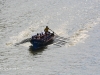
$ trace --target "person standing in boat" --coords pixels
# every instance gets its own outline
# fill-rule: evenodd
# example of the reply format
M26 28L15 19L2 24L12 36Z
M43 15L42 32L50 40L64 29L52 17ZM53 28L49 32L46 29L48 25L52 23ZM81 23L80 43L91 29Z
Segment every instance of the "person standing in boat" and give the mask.
M46 39L48 39L50 34L49 30L51 30L47 25L45 29L44 28L45 35L44 39L48 40Z
M49 31L47 30L50 30L48 26L46 26L46 29L45 27L44 31L46 35Z

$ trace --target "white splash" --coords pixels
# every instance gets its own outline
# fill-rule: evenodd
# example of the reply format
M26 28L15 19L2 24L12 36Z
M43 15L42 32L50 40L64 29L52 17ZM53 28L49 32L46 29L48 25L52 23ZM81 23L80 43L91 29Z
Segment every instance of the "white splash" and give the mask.
M77 30L70 38L70 40L68 44L70 45L68 46L73 46L81 42L81 43L85 43L85 39L89 37L88 33L89 31L90 30L94 28L92 27L95 27L98 23L99 25L100 19L100 18L97 18L96 21L92 21L86 24L84 28Z

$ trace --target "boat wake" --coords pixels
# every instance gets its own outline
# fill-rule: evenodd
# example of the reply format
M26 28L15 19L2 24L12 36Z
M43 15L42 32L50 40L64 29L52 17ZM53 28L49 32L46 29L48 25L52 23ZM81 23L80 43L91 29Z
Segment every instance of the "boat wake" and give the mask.
M65 28L59 30L62 31L58 34L60 35L64 35L63 36L63 37L57 35L57 37L56 37L53 45L55 45L61 47L65 45L67 47L74 46L79 43L85 43L86 38L88 38L89 37L88 32L92 29L97 25L99 24L100 20L98 17L95 21L93 20L92 20L84 25L84 27L82 27L76 31L71 33L74 33L70 36L69 37L67 33L65 33ZM62 25L62 27L63 27L63 26ZM65 34L63 34L63 33L64 33ZM67 36L66 37L66 35L67 35Z
M52 45L60 46L60 47L65 45L67 47L74 46L79 43L84 43L85 39L90 36L87 34L90 29L91 29L99 23L100 19L98 17L96 21L91 21L84 25L84 27L80 29L75 32L71 32L73 33L70 37L67 33L66 27L65 23L62 27L64 27L60 29L60 30L61 31L56 34L56 37L54 43ZM34 33L35 35L38 30L42 31L40 30L41 26L35 26L37 27L30 26L30 27L19 33L18 36L15 36L11 37L9 42L5 44L8 45L16 45L14 46L22 44L29 42L31 38L30 38ZM60 28L56 29L55 29L57 33L57 30L59 31L59 29ZM35 34L34 32L35 30Z
M18 33L20 34L12 36L11 35L10 39L6 44L7 46L18 45L25 43L30 41L31 36L39 32L42 32L43 29L41 28L44 28L45 25L43 24L46 24L48 22L48 18L50 17L46 16L44 17L41 19L39 19L41 20L37 22L37 21L33 23L34 22L30 22L29 24L30 26L26 29L25 29L22 31Z
M34 27L30 26L30 27L21 32L16 36L14 36L10 37L10 40L5 44L9 46L12 45L17 45L25 43L30 41L30 38L33 33L34 35L34 30L38 29L40 27L36 26L38 27Z
M28 39L25 39L18 43L15 43L15 46L18 45L28 42L30 42L31 38L26 38Z
M68 46L73 46L81 42L82 43L84 43L85 39L90 36L87 34L89 30L90 30L98 24L99 24L100 20L98 17L96 21L92 21L86 24L83 28L78 30L70 37L70 42L69 40Z

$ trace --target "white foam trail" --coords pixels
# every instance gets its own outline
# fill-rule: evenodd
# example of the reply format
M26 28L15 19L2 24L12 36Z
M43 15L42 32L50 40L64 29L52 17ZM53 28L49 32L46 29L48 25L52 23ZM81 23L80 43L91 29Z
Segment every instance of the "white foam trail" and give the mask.
M69 43L70 47L71 45L75 45L80 42L84 43L84 40L90 35L85 34L89 31L80 29L79 31L78 29L77 33L76 31L72 37L70 37L70 41Z
M67 22L64 23L59 26L60 27L56 29L55 32L60 36L64 37L68 37L68 33L66 31L67 26Z
M39 26L34 26L36 27L31 26L30 27L21 32L16 36L14 36L10 37L10 41L7 42L6 45L14 45L16 43L20 42L25 39L28 38L30 38L33 33L33 31L39 28Z
M81 42L82 43L84 43L86 38L90 36L87 34L90 29L94 29L92 28L94 27L98 24L100 23L100 18L96 18L98 19L96 21L92 21L86 24L84 28L77 30L70 38L70 40L68 44L70 45L68 46L73 46Z
M38 22L35 22L33 26L33 22L30 22L29 25L32 25L18 34L18 35L10 37L10 40L5 44L8 46L10 46L20 42L25 39L30 38L31 38L31 36L39 32L43 31L42 28L43 26L44 28L44 24L47 23L50 17L49 16L45 16L42 18L43 19ZM34 33L34 31L35 31L35 32Z

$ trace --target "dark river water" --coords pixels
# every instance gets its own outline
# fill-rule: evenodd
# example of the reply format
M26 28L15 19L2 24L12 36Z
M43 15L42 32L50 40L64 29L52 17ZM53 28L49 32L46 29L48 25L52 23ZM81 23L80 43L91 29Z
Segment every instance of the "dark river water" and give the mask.
M100 75L100 0L50 0L0 0L0 75ZM54 40L53 44L51 44L41 49L35 51L31 48L31 44L27 40L33 35L40 32L43 32L45 26L49 26L49 28L53 30L56 34L60 36L61 37L57 39L59 40Z

